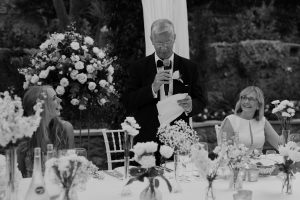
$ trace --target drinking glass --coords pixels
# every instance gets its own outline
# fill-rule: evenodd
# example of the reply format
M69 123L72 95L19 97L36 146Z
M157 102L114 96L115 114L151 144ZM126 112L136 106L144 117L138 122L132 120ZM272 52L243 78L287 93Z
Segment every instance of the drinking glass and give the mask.
M75 148L75 152L78 156L82 156L86 158L87 158L87 152L85 148Z
M266 155L269 154L277 154L276 150L266 150Z

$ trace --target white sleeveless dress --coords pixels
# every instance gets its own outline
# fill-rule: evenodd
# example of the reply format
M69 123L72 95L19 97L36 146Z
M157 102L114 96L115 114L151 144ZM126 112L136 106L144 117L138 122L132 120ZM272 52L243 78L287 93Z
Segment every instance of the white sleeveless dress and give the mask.
M265 117L263 117L259 122L255 119L247 120L240 117L234 114L233 114L226 117L230 122L235 133L236 134L238 134L239 140L239 142L245 144L246 147L251 148L262 148L264 144L265 140L265 134L264 130L265 124Z

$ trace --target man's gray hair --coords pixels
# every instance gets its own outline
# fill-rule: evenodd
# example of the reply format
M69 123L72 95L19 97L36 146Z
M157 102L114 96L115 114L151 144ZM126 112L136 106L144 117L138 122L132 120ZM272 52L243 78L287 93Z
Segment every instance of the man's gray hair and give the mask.
M151 26L151 37L154 32L156 33L167 32L169 32L175 34L175 31L173 23L170 20L166 19L159 19L155 21L154 21Z

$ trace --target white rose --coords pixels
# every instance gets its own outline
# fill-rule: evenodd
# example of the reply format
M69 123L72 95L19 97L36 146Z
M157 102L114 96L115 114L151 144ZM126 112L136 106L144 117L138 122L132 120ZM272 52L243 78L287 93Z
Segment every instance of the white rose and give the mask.
M113 78L110 74L107 78L107 80L110 84L111 83L113 82Z
M67 87L69 84L69 82L67 78L62 78L60 81L60 85L64 87Z
M293 108L289 108L288 107L287 112L291 114L296 112L295 111Z
M75 69L80 70L84 68L84 63L80 61L79 61L75 63Z
M280 104L284 106L285 108L289 103L289 101L287 100L283 100Z
M25 75L25 80L28 81L30 81L32 76L28 74Z
M89 82L88 89L92 91L96 88L96 83L92 82Z
M74 105L74 106L79 104L79 100L74 98L74 99L71 100L71 104Z
M138 157L142 156L145 152L145 149L144 144L146 143L142 143L138 142L133 148L133 150L134 154Z
M78 42L72 42L70 45L72 49L77 50L81 47L80 46Z
M79 110L85 110L86 108L86 106L81 104L80 106L79 104Z
M153 153L157 151L158 144L154 142L146 142L145 144L146 148L146 152L149 153Z
M99 53L96 55L101 59L103 59L105 56L105 52L103 50L99 50Z
M286 112L282 112L282 117L291 117L291 115L290 114Z
M140 132L128 124L124 122L125 123L121 123L121 125L122 129L128 133L129 135L134 136L138 135L139 133Z
M102 79L102 80L99 81L99 85L104 88L108 83L107 81Z
M100 104L103 105L108 101L104 98L101 98L100 100Z
M65 91L64 87L60 86L57 86L56 91L56 92L58 95L62 95L66 92Z
M47 77L49 73L49 71L47 70L42 70L39 75L39 78L43 79L47 78Z
M109 92L112 93L115 91L114 87L115 86L111 85L109 87Z
M92 73L96 70L95 69L92 65L88 65L87 64L86 69L88 73Z
M31 83L34 84L38 82L39 81L39 77L37 75L33 75L31 78Z
M169 158L171 157L174 151L173 148L172 148L168 146L164 145L160 147L160 153L163 157L168 159Z
M71 56L71 60L74 62L76 62L80 60L80 57L78 55L74 55L74 54Z
M86 44L93 45L94 44L94 40L90 37L88 37L88 36L84 38L84 43Z
M114 67L113 69L112 65L110 65L107 70L110 76L111 75L114 73Z
M70 77L74 80L77 78L78 70L72 70L70 74Z
M101 50L97 47L93 47L93 49L92 49L95 55L96 54L97 55L100 51Z
M156 163L155 157L153 155L149 155L147 156L142 156L140 160L137 161L142 165L143 168L150 168L155 166L155 161Z
M82 73L81 73L76 76L76 77L78 81L82 84L83 84L87 81L87 77L86 74Z

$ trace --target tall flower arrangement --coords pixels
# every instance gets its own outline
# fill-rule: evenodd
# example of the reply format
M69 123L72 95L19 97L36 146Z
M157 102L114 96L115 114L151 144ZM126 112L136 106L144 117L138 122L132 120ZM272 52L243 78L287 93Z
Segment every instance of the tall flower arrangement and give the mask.
M27 68L20 70L25 76L26 81L24 83L23 87L26 88L31 85L52 85L55 89L58 95L62 95L66 94L71 104L78 107L80 110L84 110L90 104L94 105L95 104L103 105L109 101L111 95L115 93L113 78L114 69L113 62L116 58L112 58L107 55L107 48L100 49L94 45L94 41L91 37L82 35L71 30L63 33L57 33L51 34L45 42L41 44L38 52L31 58L31 65Z
M279 152L283 157L283 162L275 164L279 167L279 171L281 172L283 182L282 183L282 192L289 194L293 193L292 192L292 180L294 177L295 173L300 171L300 165L299 167L300 157L300 149L295 142L290 142L287 143L287 144L279 146Z
M189 152L192 145L197 142L199 141L196 131L193 130L185 121L181 120L177 121L176 121L174 125L167 125L159 128L158 131L157 135L158 135L160 141L166 145L169 146L174 149L175 152Z
M23 116L24 112L21 99L17 96L11 96L6 90L4 93L0 93L0 145L6 149L6 172L7 178L6 199L14 200L18 198L17 191L17 155L16 151L18 143L24 138L28 137L28 138L32 137L33 132L37 129L40 123L41 118L40 114L42 111L42 102L38 101L34 107L35 114L31 116Z
M287 100L284 100L280 102L279 100L276 100L271 102L275 107L273 108L272 113L276 115L278 119L281 123L282 130L289 130L290 128L290 121L291 119L295 114L294 104L291 102Z
M6 91L0 94L0 145L3 147L8 147L11 145L16 145L22 138L27 137L32 137L33 132L38 128L41 118L40 114L42 111L42 101L38 101L34 107L35 114L31 116L23 116L24 112L22 105L21 97L16 96L12 96Z

